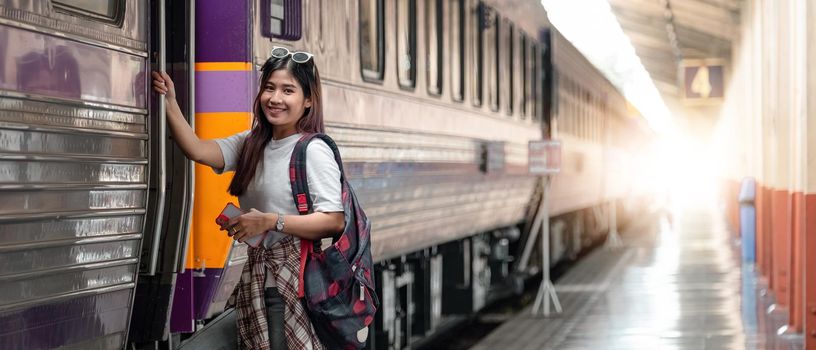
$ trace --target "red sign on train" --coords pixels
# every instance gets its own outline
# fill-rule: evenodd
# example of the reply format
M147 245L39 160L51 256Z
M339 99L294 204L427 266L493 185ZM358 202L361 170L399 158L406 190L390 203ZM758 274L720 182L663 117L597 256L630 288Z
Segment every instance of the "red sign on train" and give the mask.
M534 141L530 141L528 145L528 172L531 174L543 175L544 174L554 174L560 172L561 162L561 144L560 140L538 140Z

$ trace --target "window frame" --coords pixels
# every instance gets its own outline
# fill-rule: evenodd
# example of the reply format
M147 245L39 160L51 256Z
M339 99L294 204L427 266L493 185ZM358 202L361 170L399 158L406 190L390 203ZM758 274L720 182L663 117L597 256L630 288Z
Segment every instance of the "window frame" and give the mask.
M536 81L536 56L535 52L536 48L536 43L532 38L528 38L527 51L525 56L527 72L527 76L525 80L525 94L527 97L527 114L532 122L537 119L536 110L536 91L535 87Z
M401 89L408 90L415 90L417 79L417 11L416 0L396 0L396 9L395 13L396 17L395 21L396 25L396 44L396 62L397 82ZM403 54L402 50L408 49L408 56L410 56L410 67L404 72L401 66L401 61ZM400 11L403 5L408 7L408 13L406 18L401 17L405 14ZM407 42L403 43L401 37L402 31L407 31ZM409 76L402 76L406 71ZM402 22L407 19L406 23Z
M363 81L375 83L383 83L385 72L385 41L386 37L385 28L385 0L362 0L358 2L358 56L360 63L360 73ZM364 35L362 24L362 8L366 2L370 4L373 3L377 6L374 10L376 16L375 31L377 35L376 39L377 70L369 69L365 67L363 62L362 39Z
M463 102L467 90L465 77L467 72L466 60L467 52L467 28L467 5L466 0L449 0L451 18L450 25L450 44L451 48L450 63L451 99L455 102ZM458 18L458 21L454 21L453 18Z
M515 96L514 96L516 80L515 79L515 72L514 68L516 56L514 51L516 47L515 42L515 26L509 19L504 27L503 35L505 39L506 57L505 62L506 74L509 80L507 85L508 89L508 94L506 104L505 102L507 114L511 117L514 113L515 109Z
M60 2L60 0L51 0L50 3L54 11L61 13L90 20L120 27L122 26L126 9L125 0L115 0L116 7L114 16L110 17L91 11L85 9Z
M441 96L444 88L444 23L445 16L444 5L444 0L427 0L425 4L426 6L426 18L429 19L433 18L433 29L426 20L425 34L426 38L426 52L427 60L426 66L427 94L434 96ZM430 14L433 10L433 16Z
M478 107L483 106L484 98L484 73L483 69L484 65L484 31L482 28L485 15L485 5L478 0L472 19L472 24L468 27L472 35L471 40L474 42L471 48L472 58L471 68L473 75L473 79L471 79L471 84L472 96L471 101L473 106Z
M541 57L541 77L540 77L542 100L542 108L541 117L542 122L551 125L554 113L556 113L555 107L554 84L554 72L551 53L551 40L549 31L546 31L542 38L540 55Z
M270 22L272 17L276 18L271 8L273 0L261 0L261 34L263 37L279 39L291 41L296 41L302 39L303 30L302 25L303 21L302 0L280 0L282 4L281 9L283 17L279 19L281 23L281 33L274 33ZM300 14L300 18L295 17Z
M533 72L531 82L531 93L533 96L532 106L533 116L532 120L536 122L541 121L542 97L540 86L541 72L541 64L540 45L538 42L534 42L531 49L531 56L533 64L532 71Z
M501 96L501 81L500 83L501 71L500 47L501 39L501 30L500 17L494 9L486 7L485 20L489 23L486 23L484 37L485 43L483 44L485 57L484 61L485 87L487 94L487 104L491 111L497 112L500 110Z
M519 111L521 119L526 119L529 113L528 108L528 94L527 96L528 74L527 60L528 52L528 39L526 34L521 30L519 34L520 41L519 46L521 50L519 57L520 59L520 69L518 70L521 74L520 84L521 82L520 97L520 107Z

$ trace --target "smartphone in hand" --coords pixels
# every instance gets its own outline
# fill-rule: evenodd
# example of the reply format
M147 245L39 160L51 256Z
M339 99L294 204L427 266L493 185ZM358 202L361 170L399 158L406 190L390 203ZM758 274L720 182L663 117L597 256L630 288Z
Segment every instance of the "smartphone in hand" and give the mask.
M215 221L221 228L226 228L230 220L245 213L231 202L226 204L225 208L222 211L217 217ZM265 238L267 233L266 233L249 238L243 242L253 247L257 247L261 245Z

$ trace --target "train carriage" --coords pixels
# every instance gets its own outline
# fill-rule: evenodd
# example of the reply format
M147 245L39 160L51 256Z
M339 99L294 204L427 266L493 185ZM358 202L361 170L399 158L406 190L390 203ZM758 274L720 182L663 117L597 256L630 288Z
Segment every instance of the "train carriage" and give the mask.
M61 346L97 348L120 347L125 344L148 205L151 160L149 142L151 129L145 79L149 66L149 51L147 6L142 2L128 2L83 11L73 6L75 1L19 1L0 4L0 141L0 281L0 349L37 349Z
M348 177L373 223L372 237L381 305L370 346L381 350L411 347L444 328L451 316L470 315L536 269L520 269L516 261L528 239L525 229L542 183L527 171L527 142L551 137L563 140L563 165L551 192L552 213L570 230L554 230L554 261L575 256L602 233L608 208L632 196L630 176L620 165L629 164L650 133L615 88L550 25L538 1L416 0L130 1L29 0L0 4L0 299L0 348L111 348L155 346L199 348L229 341L230 315L224 308L246 259L245 247L226 237L212 221L227 201L237 201L226 193L229 176L216 176L209 167L193 166L172 143L164 129L162 100L148 91L149 70L167 70L176 82L181 109L202 138L224 137L249 128L258 68L275 45L313 53L321 73L327 132L339 143Z

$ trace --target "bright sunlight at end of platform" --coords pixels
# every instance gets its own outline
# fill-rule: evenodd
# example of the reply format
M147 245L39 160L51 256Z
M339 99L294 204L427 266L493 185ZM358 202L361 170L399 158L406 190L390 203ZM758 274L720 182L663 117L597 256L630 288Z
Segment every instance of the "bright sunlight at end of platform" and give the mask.
M580 51L617 87L622 90L626 98L638 109L650 126L658 135L653 148L647 152L648 164L642 164L641 170L648 174L650 184L643 186L657 186L672 206L692 205L695 200L713 198L716 194L714 166L710 144L706 139L681 131L629 40L623 31L607 0L542 0L550 21L556 29Z
M603 0L542 0L541 2L547 11L551 23L597 67L601 70L614 85L621 89L626 97L643 115L653 129L659 133L664 134L673 131L673 123L671 114L660 95L651 78L644 68L629 39L622 30L607 1Z

